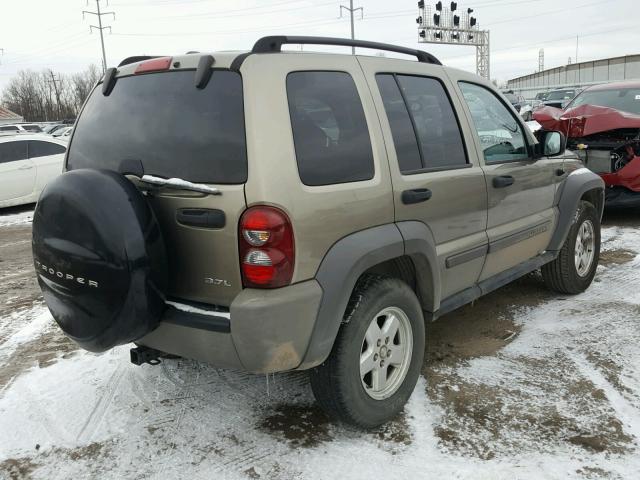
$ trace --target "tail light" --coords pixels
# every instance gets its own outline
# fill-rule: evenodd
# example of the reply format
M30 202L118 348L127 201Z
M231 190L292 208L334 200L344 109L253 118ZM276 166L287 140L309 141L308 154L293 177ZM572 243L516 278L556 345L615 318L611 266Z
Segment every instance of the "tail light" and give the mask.
M244 287L265 288L272 288L281 287L289 284L292 278L295 258L294 239L292 225L286 214L277 208L266 206L254 206L245 211L239 222L239 248L243 283Z

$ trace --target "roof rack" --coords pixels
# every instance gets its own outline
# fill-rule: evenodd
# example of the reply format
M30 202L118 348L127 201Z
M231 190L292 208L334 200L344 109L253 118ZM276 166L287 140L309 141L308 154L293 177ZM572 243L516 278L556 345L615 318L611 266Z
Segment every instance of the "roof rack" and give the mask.
M267 36L259 39L253 46L252 53L274 53L281 52L282 45L289 44L300 44L333 45L357 47L388 51L405 54L417 57L419 62L439 65L443 65L436 57L429 53L421 50L412 49L395 45L369 41L346 39L342 38L303 36Z

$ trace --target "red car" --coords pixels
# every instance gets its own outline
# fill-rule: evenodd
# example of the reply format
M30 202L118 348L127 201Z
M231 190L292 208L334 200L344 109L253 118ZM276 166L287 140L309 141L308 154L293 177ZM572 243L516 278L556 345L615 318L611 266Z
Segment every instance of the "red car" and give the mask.
M605 202L607 206L640 206L640 81L630 81L596 85L585 89L563 108L545 107L534 112L533 117L545 130L561 130L567 137L567 148L576 152L584 162L587 167L601 176L607 185Z

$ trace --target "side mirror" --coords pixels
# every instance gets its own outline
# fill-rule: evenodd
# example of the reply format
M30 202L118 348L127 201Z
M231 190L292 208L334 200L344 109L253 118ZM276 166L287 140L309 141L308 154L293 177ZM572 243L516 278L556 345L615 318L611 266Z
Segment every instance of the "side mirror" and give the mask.
M560 131L547 131L541 130L537 132L536 131L539 142L534 149L534 158L548 157L552 157L560 155L566 150L566 138Z

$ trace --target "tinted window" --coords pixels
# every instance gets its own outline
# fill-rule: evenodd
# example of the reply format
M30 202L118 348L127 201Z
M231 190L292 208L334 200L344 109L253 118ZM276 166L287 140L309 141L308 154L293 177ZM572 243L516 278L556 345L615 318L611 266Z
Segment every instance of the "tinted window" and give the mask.
M485 161L491 163L524 159L529 158L526 141L520 125L509 109L502 103L494 93L484 87L475 84L460 82L459 84L466 102L469 107L475 128L478 134L483 150Z
M287 76L287 92L296 156L300 178L305 185L323 185L359 181L370 179L374 176L373 156L368 129L362 105L354 82L349 74L341 72L293 72Z
M395 79L393 75L385 74L378 74L376 78L384 105L386 114L390 125L399 166L402 173L419 170L423 168L422 162L417 140L407 108Z
M124 159L136 159L142 162L145 173L165 177L176 177L198 183L244 183L247 177L247 166L241 77L237 72L216 70L204 90L194 87L194 71L157 73L119 78L109 96L104 96L100 88L96 89L88 101L77 124L68 156L68 169L87 168L99 168L117 170Z
M442 85L437 79L404 75L396 75L397 83L395 89L389 79L393 80L393 74L378 75L379 86L381 81L385 82L381 91L390 123L395 124L391 127L395 145L398 141L403 147L403 159L399 160L402 173L418 169L424 169L461 166L467 163L466 155L460 129L448 96ZM406 146L411 136L407 131L408 127L413 130L414 137L418 138L419 164L415 159L415 154ZM397 102L399 97L403 99L402 103ZM404 105L404 113L400 113Z
M39 141L29 141L29 158L33 158L51 155L61 154L67 151L65 147L51 142Z
M18 127L12 126L3 126L5 127L0 127L0 131L8 131L17 132L19 131Z
M10 162L19 160L23 160L27 159L27 142L23 141L18 142L10 142L0 143L0 163Z

